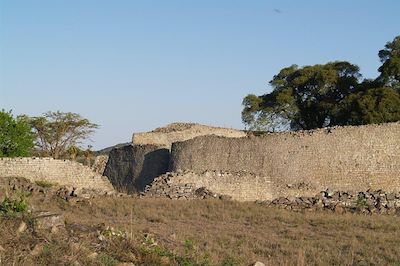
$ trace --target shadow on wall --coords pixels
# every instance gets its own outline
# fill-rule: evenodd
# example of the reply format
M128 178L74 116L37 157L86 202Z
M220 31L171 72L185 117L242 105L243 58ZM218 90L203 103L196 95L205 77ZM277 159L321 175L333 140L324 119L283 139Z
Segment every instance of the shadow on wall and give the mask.
M115 189L121 192L132 193L144 191L145 186L151 183L155 177L165 173L168 169L170 154L168 149L160 148L154 145L127 145L112 150L109 155L109 159L105 168L104 175L108 177Z
M169 163L170 153L168 149L159 149L148 153L144 155L144 159L142 165L136 165L137 169L141 169L140 173L136 178L136 175L134 179L135 181L134 186L137 191L144 191L145 187L151 183L152 183L155 178L156 177L167 172Z

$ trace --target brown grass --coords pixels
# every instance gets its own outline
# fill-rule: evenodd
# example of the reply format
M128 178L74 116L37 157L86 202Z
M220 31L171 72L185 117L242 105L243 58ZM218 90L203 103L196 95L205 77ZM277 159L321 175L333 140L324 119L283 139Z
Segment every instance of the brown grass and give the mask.
M128 238L108 242L107 247L100 249L95 245L102 244L88 232L78 240L88 252L77 255L72 252L68 244L75 235L69 233L64 236L51 236L47 238L50 251L28 262L37 260L38 264L62 265L60 258L70 263L72 258L86 265L94 262L86 259L88 254L94 250L100 254L95 262L105 265L113 265L117 261L133 261L138 265L247 265L256 261L261 261L268 265L400 265L400 249L397 242L400 237L400 218L392 216L367 216L352 214L339 215L325 212L311 212L297 213L275 208L269 208L258 204L211 200L175 201L164 199L114 198L100 198L81 203L72 204L59 200L50 200L43 197L31 198L31 204L34 208L62 212L66 218L67 226L78 225L93 228L102 223L127 233ZM16 238L13 229L9 231L10 221L2 219L0 231L0 244L8 252L7 262L11 262L17 257L25 254L23 250L30 250L40 240L41 235L27 234L26 238Z

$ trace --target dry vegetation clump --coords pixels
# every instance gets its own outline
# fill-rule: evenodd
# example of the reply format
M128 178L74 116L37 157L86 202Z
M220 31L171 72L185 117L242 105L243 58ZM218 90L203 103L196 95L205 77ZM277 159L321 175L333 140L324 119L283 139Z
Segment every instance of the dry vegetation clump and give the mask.
M120 197L101 197L79 202L69 202L56 197L51 197L38 193L28 197L29 207L33 212L41 210L62 214L65 218L65 227L55 232L36 230L32 215L26 214L0 217L0 265L117 265L122 262L131 262L137 265L247 265L255 261L261 261L268 265L394 265L400 264L400 254L398 244L400 236L400 218L396 216L347 214L340 215L327 212L294 212L252 203L215 200L178 200ZM24 232L18 233L21 220L29 226Z

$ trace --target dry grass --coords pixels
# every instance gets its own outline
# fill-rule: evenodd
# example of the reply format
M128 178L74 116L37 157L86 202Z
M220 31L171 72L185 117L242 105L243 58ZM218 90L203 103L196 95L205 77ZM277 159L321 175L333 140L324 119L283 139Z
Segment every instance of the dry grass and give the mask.
M400 218L391 216L368 216L348 214L340 215L322 212L314 212L296 213L274 208L270 208L252 203L244 203L210 200L176 201L161 199L115 198L101 198L72 205L64 201L37 197L30 200L34 208L63 212L66 217L67 226L77 225L93 227L103 223L128 233L129 239L111 241L100 252L95 262L105 265L113 265L118 261L132 261L140 265L247 265L255 261L261 261L268 265L400 265L400 248L398 244L400 237ZM52 236L48 239L50 251L36 259L43 264L62 264L58 258L74 258L85 264L95 263L86 259L89 252L76 256L66 243L76 236L69 234L64 240L59 236ZM13 236L13 230L8 230L9 225L2 220L0 234L0 244L10 252L9 261L19 254L24 254L21 250L30 250L36 241L40 241L40 235L29 235L26 239ZM90 250L97 240L88 233L78 240ZM63 257L56 254L68 254Z

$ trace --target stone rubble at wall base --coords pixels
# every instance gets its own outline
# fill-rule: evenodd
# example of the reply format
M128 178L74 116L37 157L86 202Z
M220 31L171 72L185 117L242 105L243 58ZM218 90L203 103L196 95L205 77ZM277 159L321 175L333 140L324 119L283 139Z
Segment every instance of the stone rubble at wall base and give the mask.
M382 190L370 190L358 192L346 191L335 191L328 189L324 191L322 191L313 197L282 197L269 201L257 201L257 203L267 206L273 206L294 211L322 211L320 210L332 211L339 214L346 213L379 214L387 214L400 216L400 192L386 192Z
M400 192L386 192L382 190L369 190L357 192L351 191L335 191L327 189L311 197L280 197L272 200L258 201L254 202L270 207L276 207L294 211L331 211L339 214L346 213L379 214L400 215ZM232 200L230 196L215 193L204 187L197 188L194 184L186 183L174 183L173 179L185 173L167 173L156 178L152 184L148 186L142 196L149 197L163 197L171 199L203 199L214 198L226 200Z
M230 200L232 197L215 193L204 187L196 187L195 184L187 183L173 183L172 179L180 174L177 173L167 173L154 179L154 180L150 185L146 186L145 191L140 195L147 197L166 197L172 199L212 199L210 198L225 200Z

